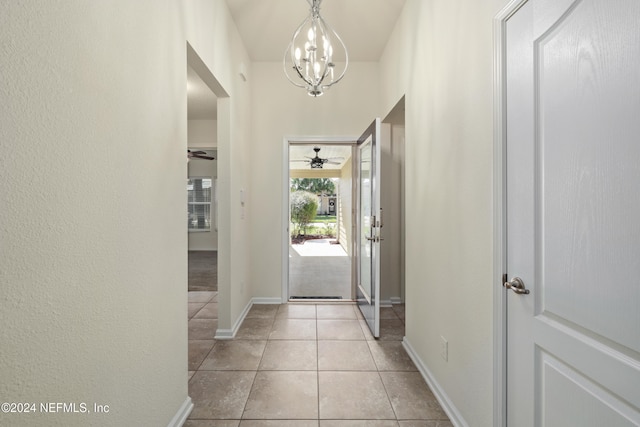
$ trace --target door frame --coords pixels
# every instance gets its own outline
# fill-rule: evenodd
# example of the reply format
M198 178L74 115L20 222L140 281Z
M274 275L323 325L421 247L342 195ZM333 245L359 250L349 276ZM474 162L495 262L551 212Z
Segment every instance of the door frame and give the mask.
M493 256L494 260L493 273L493 371L493 412L494 426L506 427L506 420L507 407L506 400L507 394L506 381L507 363L506 342L507 338L506 293L502 285L503 281L503 275L506 271L506 255L507 251L506 230L506 187L507 183L506 166L506 122L506 23L528 0L511 0L493 19L493 49L494 125L493 198Z
M282 233L281 237L282 245L282 263L281 267L282 271L281 299L282 303L287 303L289 300L289 245L290 238L289 233L290 203L289 199L290 185L289 147L292 143L299 144L308 144L329 145L333 144L342 145L356 145L359 137L347 136L286 136L283 138L282 177L282 208L281 221ZM353 287L353 266L352 264L352 289Z

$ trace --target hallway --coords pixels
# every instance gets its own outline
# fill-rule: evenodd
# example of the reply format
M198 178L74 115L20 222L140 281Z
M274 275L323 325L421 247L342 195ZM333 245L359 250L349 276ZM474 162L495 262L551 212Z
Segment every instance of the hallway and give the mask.
M194 408L185 427L221 426L229 427L285 426L298 427L370 426L377 427L448 427L452 425L403 348L401 341L404 335L404 305L382 308L381 339L374 341L354 304L307 304L253 305L235 339L220 342L212 339L217 323L217 292L189 292L189 393L194 403Z

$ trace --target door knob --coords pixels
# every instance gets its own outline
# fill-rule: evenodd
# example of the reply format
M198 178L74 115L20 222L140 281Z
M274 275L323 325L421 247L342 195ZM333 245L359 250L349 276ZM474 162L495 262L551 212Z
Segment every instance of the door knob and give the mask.
M513 291L517 294L523 294L525 295L530 293L530 291L525 288L525 285L521 278L517 277L513 277L510 281L506 281L503 283L503 287L507 289L511 289Z

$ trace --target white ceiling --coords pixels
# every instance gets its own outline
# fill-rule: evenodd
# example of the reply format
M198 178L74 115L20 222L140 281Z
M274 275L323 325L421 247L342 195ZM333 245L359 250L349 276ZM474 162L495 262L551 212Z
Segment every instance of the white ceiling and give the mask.
M226 0L233 18L237 26L244 44L252 61L282 61L285 50L295 30L310 12L307 0ZM348 50L350 61L378 61L405 3L405 0L323 0L320 11L324 19L342 38ZM190 67L188 73L188 116L190 120L215 118L217 101L215 96Z
M252 61L282 61L285 50L295 31L309 13L309 5L307 0L226 0L249 55ZM406 0L323 0L320 10L321 15L343 40L348 50L350 59L354 61L378 61L403 7Z

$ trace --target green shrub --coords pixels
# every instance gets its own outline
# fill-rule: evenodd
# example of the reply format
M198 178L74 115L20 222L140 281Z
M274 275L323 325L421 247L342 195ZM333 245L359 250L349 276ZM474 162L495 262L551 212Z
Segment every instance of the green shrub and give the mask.
M306 229L309 223L313 221L317 212L317 196L312 193L305 191L296 191L291 194L290 200L291 206L291 220L297 228L298 236L302 233L306 234Z

